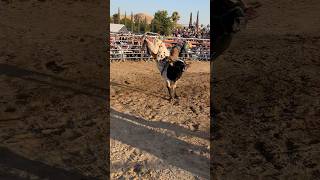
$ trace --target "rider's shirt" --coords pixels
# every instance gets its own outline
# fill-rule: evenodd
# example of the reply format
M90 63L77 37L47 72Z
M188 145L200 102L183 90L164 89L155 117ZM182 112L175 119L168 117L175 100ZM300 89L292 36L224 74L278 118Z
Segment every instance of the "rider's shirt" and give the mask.
M164 58L169 56L170 54L165 45L163 43L159 48L159 52L158 50L159 53L157 55L157 60L163 60Z

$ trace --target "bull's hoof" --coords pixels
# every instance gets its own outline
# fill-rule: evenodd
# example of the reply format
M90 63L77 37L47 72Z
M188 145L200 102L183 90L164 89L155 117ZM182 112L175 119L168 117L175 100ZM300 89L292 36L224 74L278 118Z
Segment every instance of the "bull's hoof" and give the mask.
M180 100L176 98L171 98L167 100L173 105L178 105Z
M178 100L180 99L180 97L176 95L173 97Z

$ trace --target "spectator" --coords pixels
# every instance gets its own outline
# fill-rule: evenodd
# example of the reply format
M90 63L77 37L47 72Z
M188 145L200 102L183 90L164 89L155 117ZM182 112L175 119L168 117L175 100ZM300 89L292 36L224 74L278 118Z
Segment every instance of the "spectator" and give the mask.
M198 31L197 32L195 26L189 27L191 28L183 27L185 28L180 28L173 30L172 36L176 37L191 38L210 38L210 31L209 24L207 27L203 26L199 27Z

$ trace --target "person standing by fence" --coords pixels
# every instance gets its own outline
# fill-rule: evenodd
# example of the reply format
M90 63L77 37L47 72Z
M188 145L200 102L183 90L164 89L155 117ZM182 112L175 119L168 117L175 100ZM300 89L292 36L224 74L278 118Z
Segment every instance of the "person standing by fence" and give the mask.
M150 60L150 57L146 55L145 50L141 47L142 45L140 40L142 36L131 34L132 35L123 34L124 38L120 36L118 35L120 34L113 34L112 36L111 34L111 39L115 39L111 42L111 47L113 47L119 44L119 48L112 48L110 53L111 55L110 59L113 61L114 60L120 60L122 56L126 58L126 60ZM200 40L196 38L195 39L175 38L169 38L170 40L174 40L173 44L174 43L180 43L182 46L184 43L184 41L191 41L197 45L195 46L204 45L206 41L207 42L209 41L210 43L210 39L204 40ZM192 57L200 59L202 56L197 55L196 52L192 52L198 48L195 47L191 49L191 46L187 48L182 48L191 50L191 53L194 54ZM207 48L201 48L201 50L200 54L205 54L210 51L209 50L210 46L204 46ZM187 51L182 53L183 57L181 58L189 58L189 51L188 53ZM126 50L122 51L123 47L126 46ZM210 60L208 56L206 60ZM120 44L120 42L122 42L125 44ZM117 38L113 37L117 36Z

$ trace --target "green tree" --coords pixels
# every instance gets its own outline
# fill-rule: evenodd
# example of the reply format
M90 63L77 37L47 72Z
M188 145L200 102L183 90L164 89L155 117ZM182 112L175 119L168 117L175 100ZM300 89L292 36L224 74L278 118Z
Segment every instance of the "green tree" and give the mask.
M171 18L175 24L176 23L177 23L178 20L180 20L180 16L178 12L176 11L175 10L172 14Z
M121 19L120 8L118 8L118 14L117 18L118 16L117 22L120 24Z
M128 30L130 30L131 26L131 22L129 18L124 18L122 19L121 19L120 23L125 25Z
M134 24L133 17L133 13L131 12L130 27L131 25L130 30L131 28L131 32L134 32Z
M134 17L134 31L132 32L140 33L141 31L141 19L140 21L141 17L140 16L136 14L137 15L132 16Z
M124 22L123 24L126 26L127 22L127 18L126 13L125 11Z
M119 20L118 15L119 14L114 14L112 15L113 23L119 24L117 23L121 23L117 20Z
M140 33L141 28L140 23L141 25L140 20L140 18L138 18L136 24L137 22L137 33Z
M174 28L178 27L177 26L177 23L180 18L180 16L178 12L176 11L174 11L171 16L171 20L172 18Z
M150 30L150 26L147 22L147 17L145 17L142 25L143 27L143 32L149 32Z
M154 15L154 19L152 20L153 32L160 33L162 35L170 35L172 32L173 26L174 24L171 18L172 17L168 17L168 12L165 10L161 10L163 11L157 11Z

